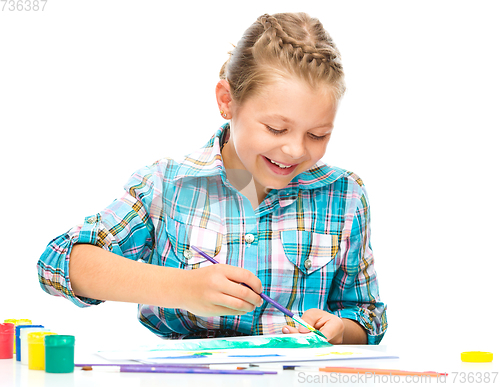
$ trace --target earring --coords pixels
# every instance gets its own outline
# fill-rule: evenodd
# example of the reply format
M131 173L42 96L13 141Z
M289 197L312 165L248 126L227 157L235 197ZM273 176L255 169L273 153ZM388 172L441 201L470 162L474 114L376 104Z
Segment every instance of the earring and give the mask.
M225 119L227 116L227 114L223 112L225 111L221 110L220 109L220 113Z

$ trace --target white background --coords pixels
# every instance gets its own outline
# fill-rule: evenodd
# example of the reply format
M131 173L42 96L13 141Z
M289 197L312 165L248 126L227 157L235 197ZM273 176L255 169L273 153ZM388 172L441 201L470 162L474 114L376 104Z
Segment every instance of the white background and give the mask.
M145 341L156 338L136 320L136 305L109 302L96 307L79 309L70 302L44 293L38 285L36 263L49 241L121 196L123 185L133 171L164 156L179 156L203 145L222 122L214 94L219 69L245 29L261 14L302 10L320 19L342 52L348 90L338 113L335 132L324 161L356 172L366 183L372 208L372 241L382 300L387 303L389 328L382 344L422 342L458 344L462 350L489 350L491 341L497 339L499 254L498 151L500 70L498 7L496 1L252 1L240 2L102 1L48 0L44 12L0 12L1 247L0 318L29 318L60 333L75 334L80 345L88 344L95 349L103 342L129 337Z

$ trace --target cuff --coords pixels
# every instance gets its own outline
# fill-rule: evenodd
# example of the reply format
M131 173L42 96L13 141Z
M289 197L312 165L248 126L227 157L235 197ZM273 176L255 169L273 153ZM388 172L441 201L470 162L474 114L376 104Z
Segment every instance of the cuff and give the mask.
M370 315L374 313L367 310L361 309L360 308L356 310L350 309L344 309L331 312L341 318L345 318L357 321L366 330L367 336L367 345L378 345L381 341L387 329L387 323L386 318L385 305L384 307L381 319L377 318L375 320L382 320L383 324L379 324L373 320L377 316L370 317Z

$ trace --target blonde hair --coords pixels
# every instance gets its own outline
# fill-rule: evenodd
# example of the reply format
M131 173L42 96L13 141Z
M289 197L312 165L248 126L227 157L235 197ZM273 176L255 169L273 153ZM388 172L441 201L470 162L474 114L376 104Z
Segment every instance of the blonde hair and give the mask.
M335 99L339 100L345 92L344 74L339 51L328 33L319 20L302 13L279 13L272 15L265 14L259 17L244 33L242 37L230 54L230 58L224 63L219 74L220 79L228 80L233 98L239 105L273 81L294 76L307 82L312 88L325 87L330 91Z

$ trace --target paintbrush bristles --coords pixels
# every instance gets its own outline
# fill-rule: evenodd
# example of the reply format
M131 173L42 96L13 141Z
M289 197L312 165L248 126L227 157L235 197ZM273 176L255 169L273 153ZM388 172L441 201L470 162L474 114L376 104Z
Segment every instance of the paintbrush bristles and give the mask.
M316 329L299 317L295 315L292 318L297 322L305 327L311 331L317 334L323 339L326 341L328 341L326 337L323 333Z

